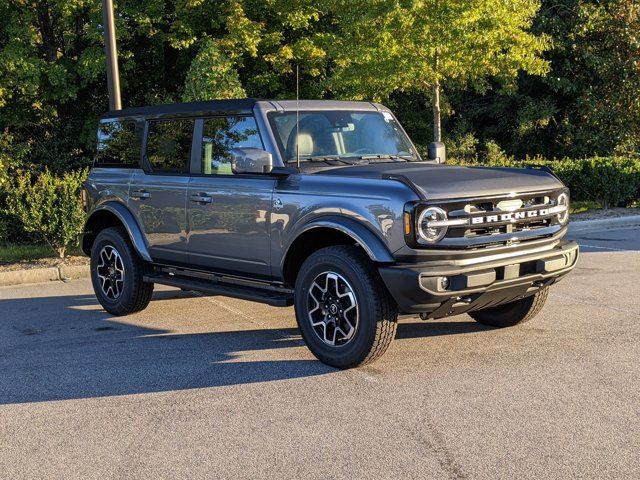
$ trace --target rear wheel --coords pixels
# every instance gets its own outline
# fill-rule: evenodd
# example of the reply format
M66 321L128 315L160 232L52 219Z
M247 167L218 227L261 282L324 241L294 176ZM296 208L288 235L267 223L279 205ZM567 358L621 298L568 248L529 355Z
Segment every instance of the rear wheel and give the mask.
M469 314L473 319L482 324L495 327L509 327L521 323L527 322L537 315L543 307L547 299L549 287L544 287L533 295L519 300L495 307L471 312Z
M328 365L340 368L350 368L374 361L386 351L395 336L397 321L397 306L388 292L374 266L361 249L353 246L334 246L321 249L311 255L303 264L297 278L295 288L295 307L297 321L302 335L308 347L317 358Z
M140 259L133 247L125 230L119 227L111 227L101 231L95 240L91 252L91 279L97 299L106 311L117 316L130 314L145 309L152 296L154 285L143 281L143 277L148 267L146 263Z

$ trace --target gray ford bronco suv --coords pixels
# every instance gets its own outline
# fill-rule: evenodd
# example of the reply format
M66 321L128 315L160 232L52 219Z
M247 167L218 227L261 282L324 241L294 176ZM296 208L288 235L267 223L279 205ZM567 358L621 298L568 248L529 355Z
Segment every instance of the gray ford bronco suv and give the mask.
M381 356L394 339L398 315L418 315L427 320L465 313L486 326L505 327L529 320L541 310L551 286L576 266L578 244L564 240L569 216L569 191L551 172L537 169L467 168L422 159L391 111L382 105L368 102L314 101L265 101L245 99L135 108L111 112L99 119L97 157L83 191L88 214L81 247L91 258L91 276L97 298L108 313L125 316L148 306L155 283L282 306L294 305L299 329L310 350L324 363L343 368L364 364Z

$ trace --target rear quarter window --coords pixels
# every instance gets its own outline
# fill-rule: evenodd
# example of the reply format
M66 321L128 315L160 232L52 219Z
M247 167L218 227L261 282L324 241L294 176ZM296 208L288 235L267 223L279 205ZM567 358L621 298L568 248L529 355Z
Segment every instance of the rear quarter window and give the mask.
M99 124L97 135L97 148L94 166L101 167L122 167L137 168L139 163L140 153L140 144L136 127L136 122L132 120L111 120L104 121Z

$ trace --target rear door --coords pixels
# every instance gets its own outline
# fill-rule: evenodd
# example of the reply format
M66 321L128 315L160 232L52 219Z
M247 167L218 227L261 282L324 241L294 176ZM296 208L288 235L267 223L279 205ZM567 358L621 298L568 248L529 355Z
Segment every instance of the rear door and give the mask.
M129 191L129 207L136 216L148 242L150 254L154 261L172 264L187 263L187 247L186 199L189 179L190 157L193 137L194 119L161 119L147 121L145 131L145 141L143 145L145 169L137 171L132 180Z
M230 149L238 147L264 148L253 116L221 116L197 120L194 147L199 150L199 164L190 180L187 199L187 216L190 230L188 240L189 262L194 266L235 275L267 278L270 274L269 259L269 231L271 201L275 180L273 176L265 175L232 174L230 158Z

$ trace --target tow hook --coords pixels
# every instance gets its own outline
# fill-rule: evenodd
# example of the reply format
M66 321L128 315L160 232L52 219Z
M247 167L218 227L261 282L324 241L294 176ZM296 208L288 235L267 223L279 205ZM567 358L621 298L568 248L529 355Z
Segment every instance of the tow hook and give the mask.
M440 313L444 313L444 316L448 316L454 313L453 309L457 304L462 303L468 304L472 303L472 299L468 296L463 297L453 297L448 300L435 310L431 312L423 312L419 314L421 320L428 320L440 315Z

